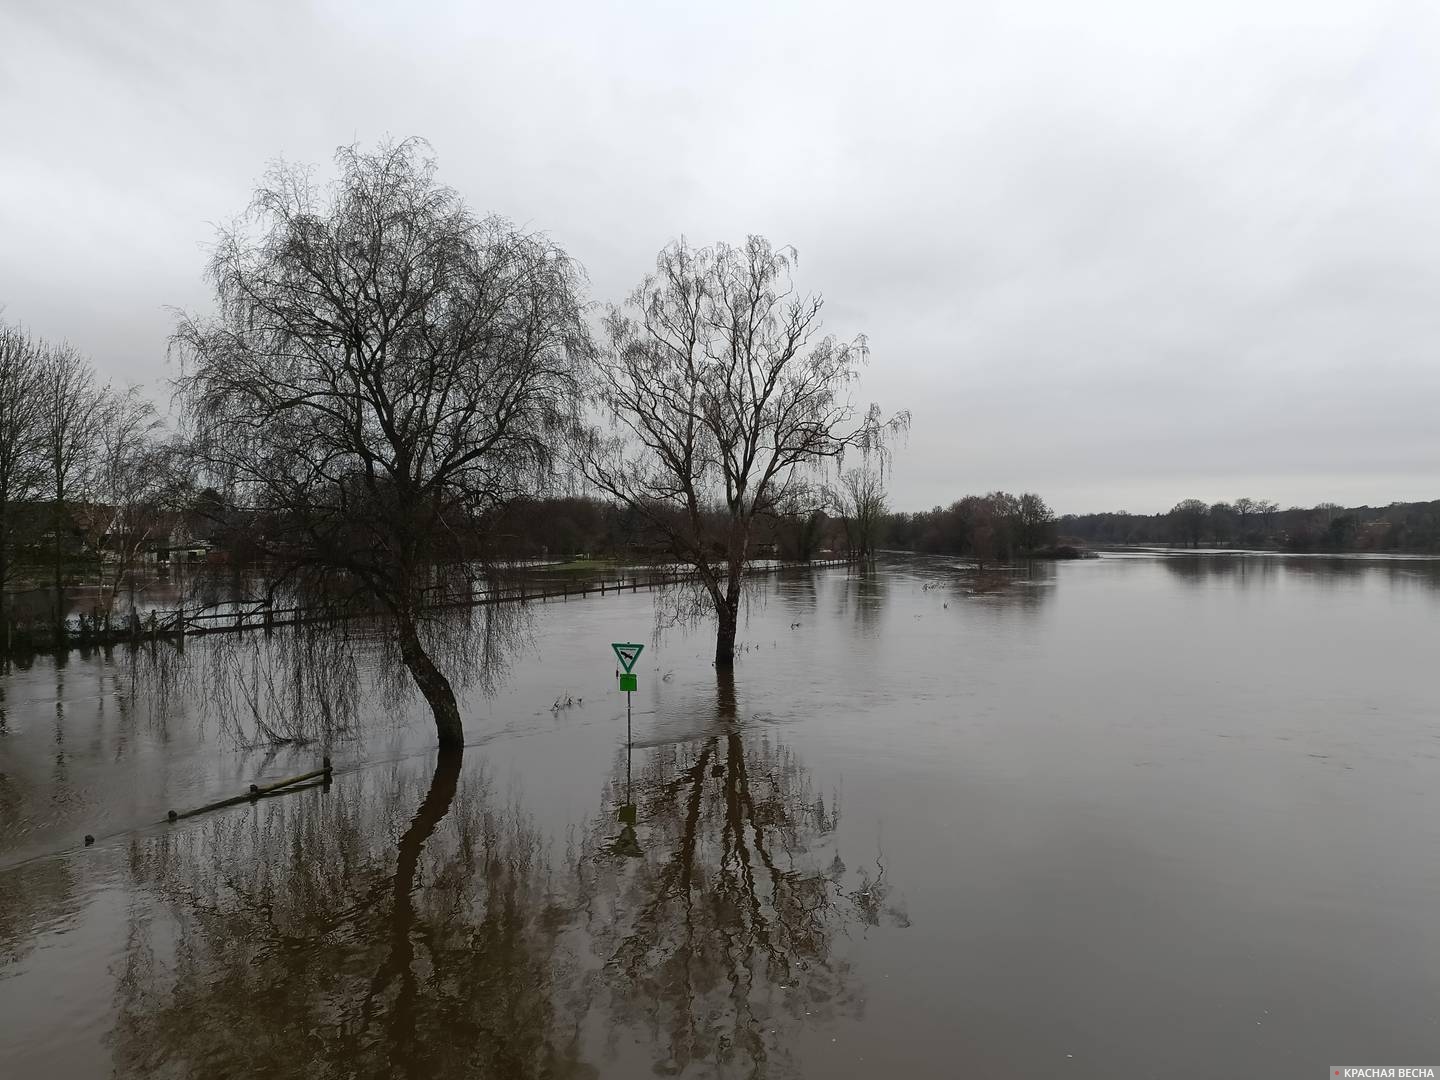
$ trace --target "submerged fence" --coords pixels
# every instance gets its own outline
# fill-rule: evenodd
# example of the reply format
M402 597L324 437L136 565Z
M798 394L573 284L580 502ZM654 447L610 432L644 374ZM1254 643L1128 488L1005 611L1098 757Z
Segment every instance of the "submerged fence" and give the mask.
M378 611L340 611L301 606L277 608L263 602L230 601L216 605L128 613L117 618L97 613L92 616L80 615L77 623L8 622L1 645L6 653L47 651L150 639L173 639L217 633L230 633L371 617L382 614ZM530 582L463 595L442 596L426 606L432 610L500 604L578 600L692 582L699 576L693 571L571 582ZM857 561L849 557L809 561L769 562L747 566L748 575L852 565Z

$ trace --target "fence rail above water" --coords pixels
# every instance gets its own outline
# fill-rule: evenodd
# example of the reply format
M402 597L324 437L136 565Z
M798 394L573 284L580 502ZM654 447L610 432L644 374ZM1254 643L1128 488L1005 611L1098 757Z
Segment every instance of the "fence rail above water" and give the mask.
M170 639L220 633L231 633L362 618L381 612L338 612L301 606L277 608L263 602L227 601L222 604L151 610L143 614L133 610L120 618L79 616L78 626L64 625L57 634L54 624L33 622L28 625L12 622L5 627L4 651L12 652L19 648L37 651L81 645L98 645L155 638ZM468 594L442 597L425 606L430 610L482 606L491 604L569 601L662 587L696 581L698 574L692 571L570 582L531 582ZM766 574L790 570L827 568L852 565L859 561L848 557L808 561L769 562L747 566L747 575Z

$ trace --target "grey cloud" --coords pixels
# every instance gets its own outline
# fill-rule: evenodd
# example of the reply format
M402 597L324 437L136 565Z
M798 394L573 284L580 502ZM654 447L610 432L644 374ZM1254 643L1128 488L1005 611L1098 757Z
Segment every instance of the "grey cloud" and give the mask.
M800 285L826 293L831 331L869 334L874 356L860 392L916 414L912 437L897 459L892 501L915 509L995 486L1039 490L1061 509L1159 509L1181 497L1372 501L1440 495L1440 430L1432 421L1440 330L1440 216L1434 198L1440 154L1440 22L1425 3L768 4L626 5L9 3L0 13L7 50L0 78L0 304L45 336L70 337L116 378L162 381L169 305L204 305L203 248L215 222L239 213L266 161L280 155L325 166L336 143L418 133L434 143L444 177L476 205L549 232L588 266L597 299L621 299L671 237L736 239L753 230L800 249Z

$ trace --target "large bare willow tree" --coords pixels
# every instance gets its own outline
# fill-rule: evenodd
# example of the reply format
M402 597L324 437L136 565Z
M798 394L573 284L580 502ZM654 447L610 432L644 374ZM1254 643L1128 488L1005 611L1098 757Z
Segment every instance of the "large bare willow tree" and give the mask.
M823 466L853 450L870 457L882 454L886 438L909 425L908 412L885 418L876 404L860 414L848 395L868 354L864 337L845 342L821 333L822 298L798 293L789 279L795 253L753 235L741 246L690 247L683 239L661 250L655 267L622 307L611 309L605 322L609 347L597 372L597 397L614 422L609 432L598 432L584 445L580 465L589 482L638 511L663 538L670 556L696 571L698 605L717 619L716 667L731 670L747 561L757 520L771 515L806 513L824 502L816 480Z
M435 588L471 573L483 516L517 496L545 486L556 433L573 427L588 339L584 326L580 269L559 248L500 219L476 217L453 189L438 183L426 143L412 139L366 153L352 147L337 151L338 178L327 190L315 190L305 170L278 165L260 187L245 221L221 233L210 268L220 311L213 319L182 318L175 339L186 365L178 387L205 463L238 506L266 523L265 548L272 557L381 608L390 618L402 660L435 716L441 749L460 749L463 733L454 687L434 659L427 610Z

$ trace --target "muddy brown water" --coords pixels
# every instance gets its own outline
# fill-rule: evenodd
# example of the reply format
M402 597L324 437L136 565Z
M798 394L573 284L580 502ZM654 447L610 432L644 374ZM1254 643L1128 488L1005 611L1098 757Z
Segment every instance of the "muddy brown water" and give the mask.
M1440 564L1428 560L1128 555L977 576L941 560L890 559L868 576L833 570L761 580L750 608L733 688L715 679L704 632L653 633L653 597L643 593L537 606L499 691L467 694L464 762L436 764L424 716L379 694L359 700L363 734L333 738L334 783L168 825L162 816L313 766L323 747L242 748L247 729L204 678L168 691L122 650L0 675L0 1077L199 1076L641 1077L646 1076L1316 1077L1330 1063L1425 1063L1440 1057L1440 725L1435 673L1440 627ZM629 748L610 641L645 641ZM181 663L204 665L203 642Z

